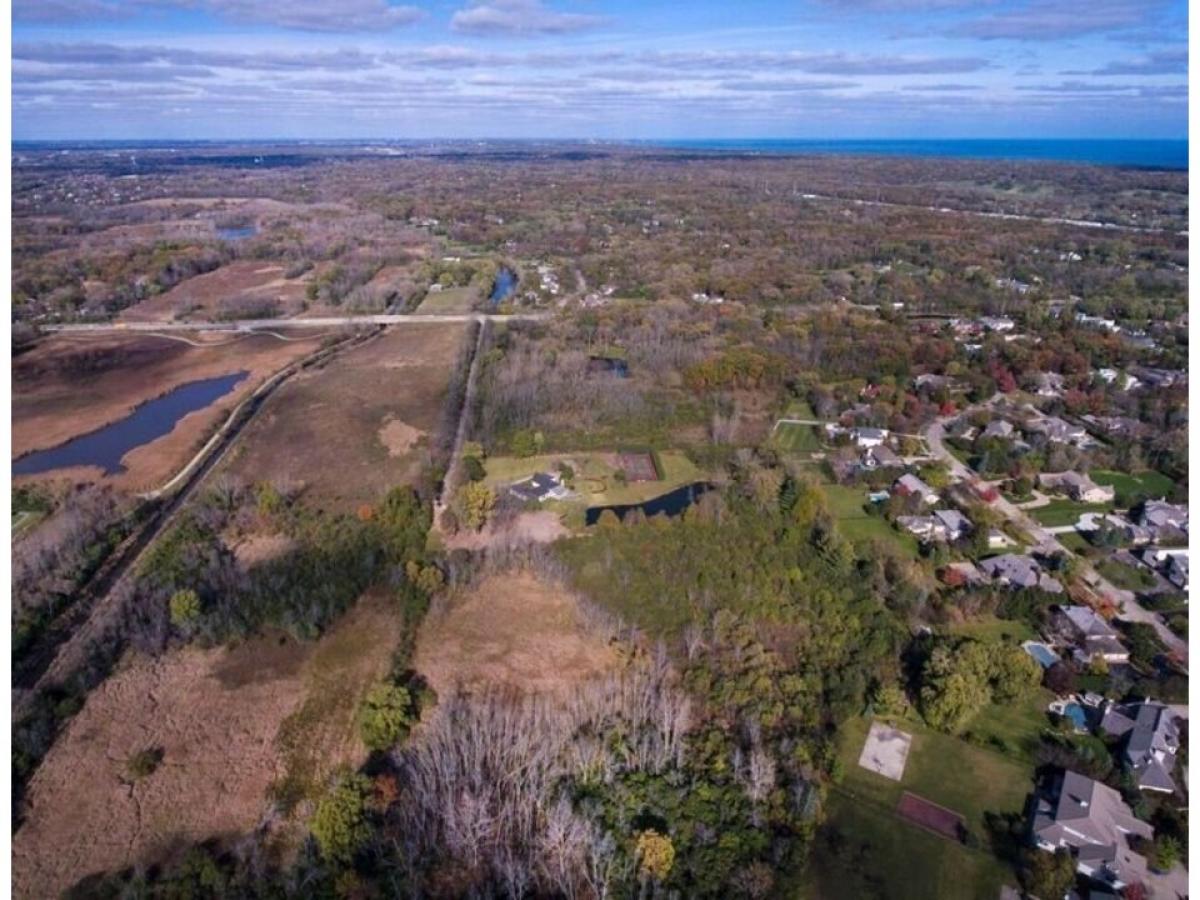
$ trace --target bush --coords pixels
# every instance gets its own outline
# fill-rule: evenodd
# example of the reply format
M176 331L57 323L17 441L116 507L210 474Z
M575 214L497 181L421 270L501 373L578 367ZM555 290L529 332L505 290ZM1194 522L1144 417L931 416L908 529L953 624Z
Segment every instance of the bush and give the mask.
M347 864L369 839L371 832L366 819L366 805L372 790L371 782L363 775L348 775L343 777L327 795L320 800L310 824L310 828L321 855L332 861Z
M642 875L658 881L665 880L674 865L675 850L670 838L652 829L648 829L638 834L637 841L637 855L639 862L639 870Z
M486 475L486 470L482 462L476 456L464 456L462 460L465 474L471 482L478 482L483 480Z
M411 696L407 689L388 681L373 686L362 702L359 712L359 728L364 743L370 750L381 751L390 749L406 736L416 716Z
M201 612L201 606L199 597L195 591L190 589L183 589L174 593L169 600L169 607L171 623L178 628L186 628L193 624L199 617Z
M164 757L164 751L158 746L141 750L128 759L126 766L127 770L131 777L138 779L147 777L154 773L160 765Z

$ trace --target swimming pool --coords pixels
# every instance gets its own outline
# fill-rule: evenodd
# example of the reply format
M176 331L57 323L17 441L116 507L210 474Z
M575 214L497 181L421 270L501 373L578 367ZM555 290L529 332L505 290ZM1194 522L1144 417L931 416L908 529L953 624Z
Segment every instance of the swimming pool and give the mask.
M1033 641L1027 641L1022 644L1022 648L1044 668L1049 668L1061 660L1051 647L1045 644Z

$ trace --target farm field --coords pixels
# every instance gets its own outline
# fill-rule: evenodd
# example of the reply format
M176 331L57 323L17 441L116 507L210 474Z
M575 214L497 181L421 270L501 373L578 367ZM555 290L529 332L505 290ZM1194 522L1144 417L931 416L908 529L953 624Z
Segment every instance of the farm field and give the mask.
M280 478L302 483L311 503L345 511L376 501L393 485L414 480L420 472L437 428L448 385L466 330L462 324L412 324L385 333L332 359L326 366L305 372L280 388L247 427L222 469L248 482Z
M402 626L394 601L383 595L368 595L317 643L302 643L275 634L255 638L233 649L183 648L154 659L131 653L117 672L94 691L47 756L30 783L28 814L12 845L15 896L57 896L88 874L162 860L182 846L218 835L245 833L259 826L283 790L302 797L340 764L356 765L366 757L353 720L357 703L372 683L387 672ZM127 770L128 758L150 747L163 751L162 764L151 774L135 780ZM292 845L304 833L291 821L272 825L274 841Z
M247 370L251 374L212 404L183 417L171 433L131 451L123 460L128 470L107 480L122 489L147 490L172 477L234 406L271 375L293 361L320 348L320 336L299 334L296 340L283 341L268 335L237 336L202 334L193 339L197 344L150 335L89 337L59 336L46 339L13 361L13 458L31 451L53 447L127 416L138 406L188 382ZM51 480L66 476L85 481L100 477L99 468L54 470L25 480Z

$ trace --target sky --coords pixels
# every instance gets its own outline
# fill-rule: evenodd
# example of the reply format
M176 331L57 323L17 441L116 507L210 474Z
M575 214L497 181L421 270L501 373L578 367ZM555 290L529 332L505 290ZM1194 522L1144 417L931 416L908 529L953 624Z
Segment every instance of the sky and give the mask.
M13 0L13 134L15 139L336 139L519 138L673 139L799 138L1184 138L1187 130L1187 0L415 0Z

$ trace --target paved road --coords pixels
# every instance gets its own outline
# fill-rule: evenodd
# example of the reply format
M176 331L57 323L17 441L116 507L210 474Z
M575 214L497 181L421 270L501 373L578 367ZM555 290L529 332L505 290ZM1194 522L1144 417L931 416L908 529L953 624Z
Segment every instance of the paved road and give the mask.
M1133 592L1118 588L1094 570L1088 562L1080 558L1082 574L1085 582L1116 603L1121 610L1123 620L1146 623L1153 627L1162 641L1186 667L1188 656L1187 643L1171 631L1157 614L1141 606ZM1070 556L1076 555L1061 544L1053 532L1033 519L1024 511L1001 496L990 505L1032 537L1036 541L1038 553L1049 554L1060 552ZM952 474L960 479L971 481L978 480L977 474L953 455L944 443L946 424L957 416L937 419L926 428L924 436L932 454L947 464Z
M119 332L236 331L255 331L267 329L324 328L366 325L398 325L414 323L469 322L488 320L498 322L525 320L535 321L549 318L551 313L522 313L507 315L472 314L437 315L419 314L404 315L388 314L336 317L288 318L226 321L199 320L180 322L129 322L73 323L40 326L42 331L68 333Z

